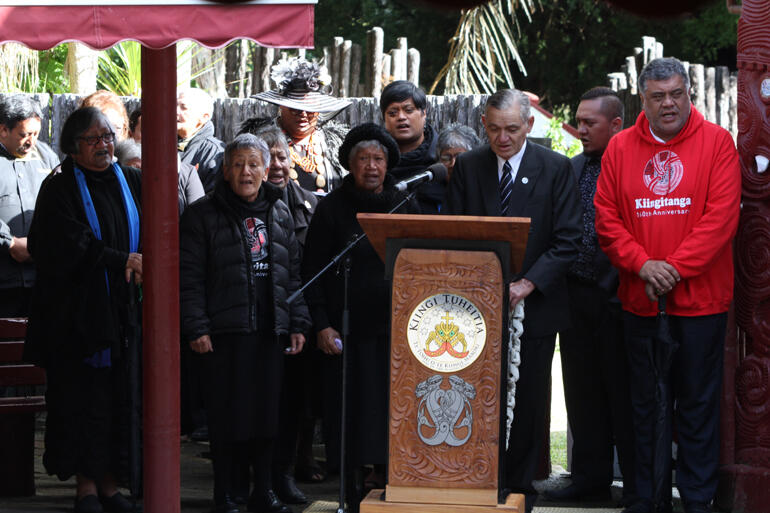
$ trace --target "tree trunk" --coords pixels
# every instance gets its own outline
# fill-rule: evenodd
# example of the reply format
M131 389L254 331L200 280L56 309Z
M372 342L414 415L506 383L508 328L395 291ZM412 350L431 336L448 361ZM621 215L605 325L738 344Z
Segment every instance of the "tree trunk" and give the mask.
M68 52L65 64L65 68L69 81L71 93L81 95L87 95L96 91L97 85L98 59L98 52L89 48L85 45L75 42L71 42L66 44L68 45Z

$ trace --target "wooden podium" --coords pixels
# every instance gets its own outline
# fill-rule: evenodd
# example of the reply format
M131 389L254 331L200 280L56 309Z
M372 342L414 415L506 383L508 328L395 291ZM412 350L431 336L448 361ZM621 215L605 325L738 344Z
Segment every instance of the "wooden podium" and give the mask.
M362 513L383 513L392 511L457 513L524 512L524 497L515 493L501 498L501 458L505 451L505 409L507 389L507 284L523 260L529 226L529 218L376 214L358 214L357 219L385 264L387 277L391 280L391 322L388 483L384 494L374 489L361 504Z

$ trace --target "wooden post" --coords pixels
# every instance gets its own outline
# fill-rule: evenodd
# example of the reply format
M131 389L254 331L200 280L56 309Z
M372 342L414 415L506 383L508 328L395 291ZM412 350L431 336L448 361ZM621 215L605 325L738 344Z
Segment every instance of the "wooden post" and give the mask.
M729 86L730 108L729 110L730 114L730 126L729 130L733 136L734 140L737 140L738 130L738 97L737 93L738 83L738 77L737 73L732 73L730 76Z
M411 48L408 50L407 61L407 79L415 85L419 87L420 59L420 53L416 48Z
M729 131L729 110L730 106L729 91L729 69L725 66L718 66L716 69L716 82L717 112L717 123L724 128Z
M144 511L180 513L180 422L179 267L178 207L177 202L178 174L167 172L177 167L176 130L176 51L174 45L161 50L141 49L143 93L143 131L145 146L143 153L142 193L143 299L143 401Z
M391 54L385 53L382 57L381 80L383 88L393 81L392 74L392 58Z
M394 80L407 80L408 43L406 37L398 37L397 40L397 48L399 51L398 75L394 71ZM396 66L394 66L395 71Z
M636 64L636 60L634 56L630 56L626 58L625 70L628 84L629 93L633 95L638 94L637 84L638 74Z
M383 56L384 34L383 29L379 27L373 27L367 34L367 59L366 82L366 95L377 97L380 95L382 88L382 66Z
M656 42L655 49L655 58L661 58L664 56L664 52L663 45L661 42Z
M270 77L271 68L275 61L276 51L274 48L263 48L263 63L260 72L260 86L262 91L267 91L272 89L272 85Z
M349 40L345 40L342 45L341 50L340 75L340 84L337 97L346 97L350 96L350 86L351 82L350 77L351 60L352 42Z
M648 36L642 36L643 52L643 65L645 65L655 58L656 46L656 42L654 37Z
M717 119L716 110L717 112L716 103L717 99L716 94L716 83L715 85L716 76L714 67L705 68L704 97L706 110L705 115L707 120L716 123Z
M706 106L705 99L705 89L704 66L701 64L690 64L689 72L692 90L692 102L695 106L697 110L705 115L705 110Z
M332 70L331 68L332 83L335 89L339 91L341 84L341 71L342 49L344 41L343 37L336 36L333 41L332 60Z
M230 97L238 97L240 74L239 63L240 65L240 41L234 41L225 48L225 78L227 95Z
M264 63L263 61L264 57L264 49L261 45L255 44L251 55L252 65L252 71L251 94L255 94L262 91L262 85L261 70Z
M405 70L402 70L401 65L403 61L402 57L402 53L400 49L391 49L390 54L390 65L391 63L390 73L391 81L400 80L403 73L405 76Z
M619 72L608 73L607 75L609 82L609 87L615 91L619 91L627 89L628 85L625 73Z
M351 53L350 76L350 90L349 95L352 97L357 97L365 94L360 88L361 59L362 55L362 49L360 45L356 44L352 44Z

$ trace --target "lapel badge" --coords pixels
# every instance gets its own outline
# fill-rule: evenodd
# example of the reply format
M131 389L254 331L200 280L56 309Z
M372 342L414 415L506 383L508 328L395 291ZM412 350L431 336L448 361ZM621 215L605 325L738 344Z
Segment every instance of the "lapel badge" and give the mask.
M312 209L311 208L311 205L309 201L307 200L305 200L304 203L305 208L308 210Z
M529 180L528 179L526 176L524 177L522 177L521 182L523 184L527 184Z

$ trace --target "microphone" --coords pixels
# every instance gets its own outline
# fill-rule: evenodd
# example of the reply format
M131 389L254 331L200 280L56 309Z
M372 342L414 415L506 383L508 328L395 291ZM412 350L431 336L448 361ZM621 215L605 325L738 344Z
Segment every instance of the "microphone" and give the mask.
M437 182L446 182L448 174L446 167L440 163L433 163L428 169L409 178L399 182L395 186L395 188L400 191L412 190L426 182L436 181Z

